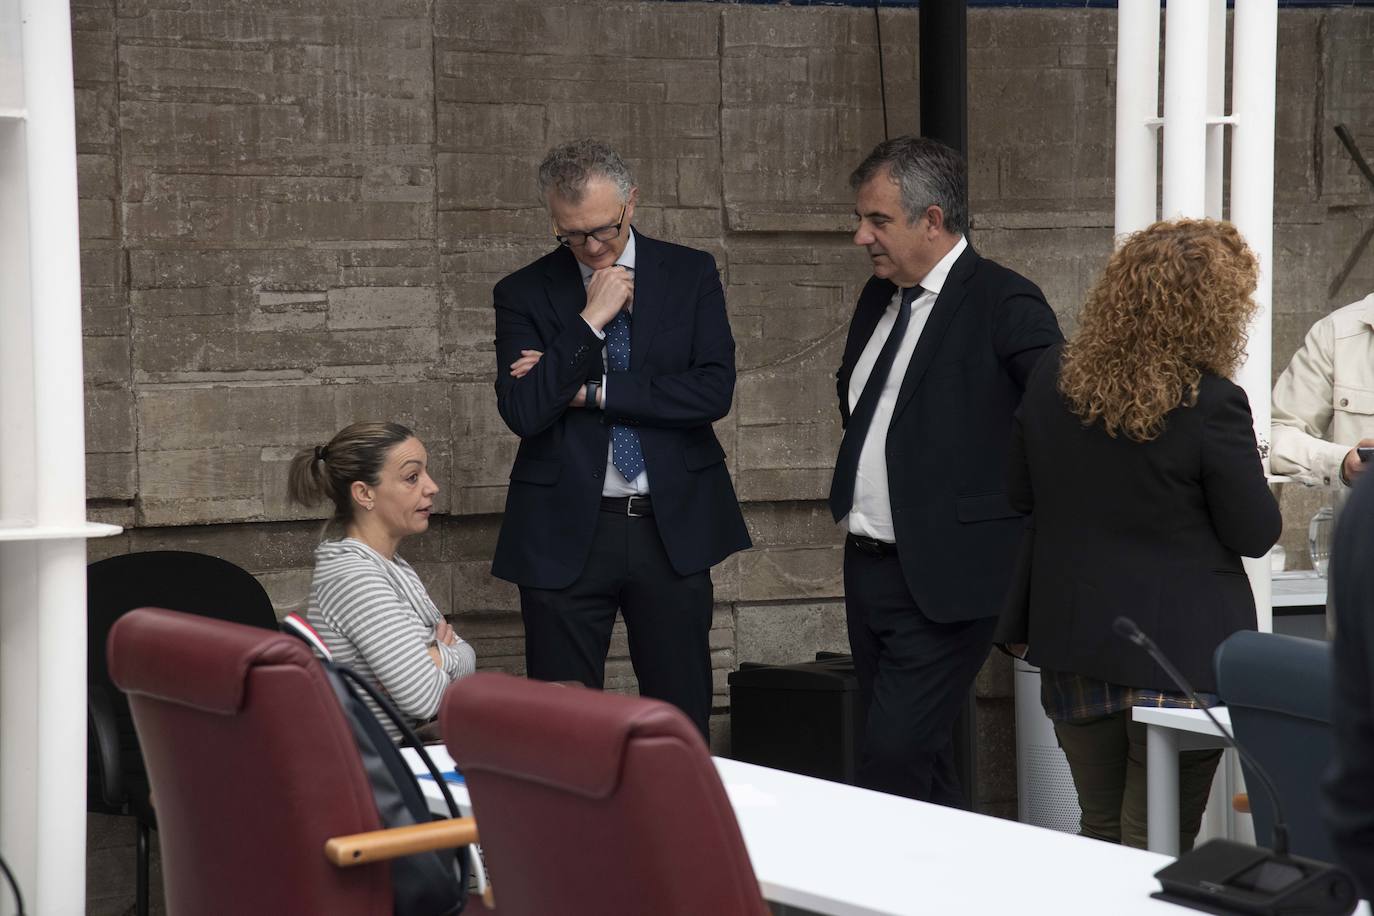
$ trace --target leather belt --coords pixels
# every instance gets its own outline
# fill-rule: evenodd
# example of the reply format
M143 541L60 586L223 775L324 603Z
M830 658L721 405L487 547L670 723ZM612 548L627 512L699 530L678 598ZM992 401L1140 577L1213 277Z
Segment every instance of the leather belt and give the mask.
M634 518L650 517L654 515L650 496L638 495L626 497L602 497L600 507L602 512L607 512Z
M849 534L846 541L863 553L874 556L897 556L897 544L886 542L864 536Z

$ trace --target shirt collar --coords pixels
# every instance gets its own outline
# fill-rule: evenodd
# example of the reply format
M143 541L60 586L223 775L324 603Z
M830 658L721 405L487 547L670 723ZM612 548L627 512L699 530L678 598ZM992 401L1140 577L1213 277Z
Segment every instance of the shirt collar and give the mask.
M636 242L634 230L631 228L625 249L617 260L616 265L625 267L632 271L635 271L636 255ZM584 284L590 281L593 272L592 268L577 260L578 267Z
M953 248L940 260L918 284L922 288L938 296L954 264L968 246L966 238L961 234Z
M1374 328L1374 294L1373 292L1360 301L1363 306L1361 318L1364 322Z

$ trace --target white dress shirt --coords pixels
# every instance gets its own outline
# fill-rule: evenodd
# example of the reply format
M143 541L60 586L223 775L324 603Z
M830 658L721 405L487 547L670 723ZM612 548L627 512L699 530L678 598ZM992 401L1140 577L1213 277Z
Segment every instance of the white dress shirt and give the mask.
M602 495L608 497L623 497L637 495L647 495L650 491L647 476L647 467L639 473L633 481L627 480L614 465L612 458L612 445L608 443L607 462ZM633 274L635 268L636 258L635 234L631 228L625 249L615 264L625 268ZM578 265L585 288L589 283L594 270L578 260ZM598 400L603 406L606 402L607 376L604 371ZM605 332L592 328L593 332L604 342ZM607 360L604 344L602 354L604 368Z
M851 533L895 544L888 484L885 447L890 424L901 386L915 348L935 302L954 263L968 246L962 234L956 244L919 283L923 291L912 302L910 320L882 390L860 454L851 510L839 524ZM881 351L897 319L903 290L898 287L854 367L847 392L850 412L854 410Z

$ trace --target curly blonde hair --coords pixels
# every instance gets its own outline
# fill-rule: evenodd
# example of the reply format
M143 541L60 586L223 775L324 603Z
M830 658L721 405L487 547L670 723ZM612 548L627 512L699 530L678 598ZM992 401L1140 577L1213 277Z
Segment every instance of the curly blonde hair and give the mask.
M1164 431L1166 415L1177 406L1194 406L1203 372L1229 377L1245 354L1247 324L1257 307L1252 298L1257 283L1258 261L1233 224L1207 219L1161 221L1128 237L1112 256L1081 310L1078 332L1064 349L1057 385L1073 411L1088 425L1100 420L1109 436L1123 435L1137 442L1151 441Z

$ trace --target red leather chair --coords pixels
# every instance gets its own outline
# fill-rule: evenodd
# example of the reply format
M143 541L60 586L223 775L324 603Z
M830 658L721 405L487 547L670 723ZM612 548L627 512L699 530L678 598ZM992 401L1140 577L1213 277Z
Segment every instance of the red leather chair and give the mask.
M111 679L127 694L143 750L159 824L167 908L173 916L263 913L374 916L392 911L391 873L385 864L341 869L326 856L326 842L334 837L332 858L342 864L369 863L396 855L460 845L476 838L470 820L441 822L382 831L373 797L349 724L324 673L305 643L285 634L177 612L143 608L121 616L111 629L107 650ZM373 852L377 839L390 851Z
M450 686L439 714L445 742L466 778L492 879L496 906L504 916L629 916L687 914L694 916L766 916L769 912L752 869L733 811L701 735L680 711L662 702L531 681L498 674L479 673Z

